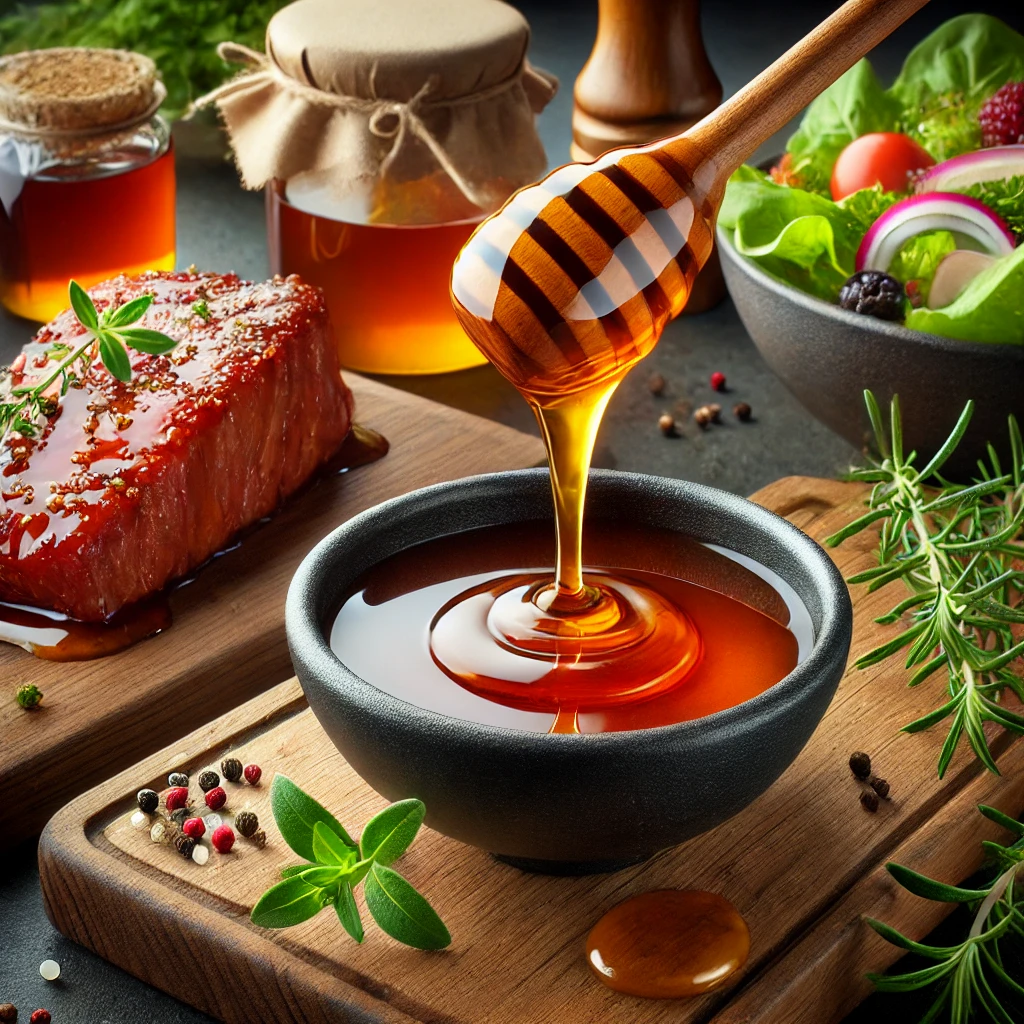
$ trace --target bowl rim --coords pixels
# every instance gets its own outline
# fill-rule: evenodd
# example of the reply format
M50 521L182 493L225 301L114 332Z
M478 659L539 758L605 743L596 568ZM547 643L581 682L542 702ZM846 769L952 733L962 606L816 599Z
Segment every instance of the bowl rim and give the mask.
M810 653L790 673L758 695L732 707L701 717L663 726L600 733L556 734L479 723L425 709L381 690L352 671L331 649L329 640L311 605L312 582L322 564L332 567L345 554L337 551L339 538L347 538L348 548L357 546L363 529L393 528L401 515L415 515L431 499L468 498L495 487L508 490L518 486L550 487L549 469L542 467L471 476L414 490L379 504L349 519L326 536L307 554L293 576L286 599L286 630L293 661L298 662L297 647L302 646L301 663L322 685L334 690L342 678L361 706L376 705L375 714L397 715L410 727L436 731L441 724L458 730L462 740L485 745L506 745L512 736L515 742L562 752L585 748L593 752L632 747L654 733L669 742L692 738L700 744L707 743L710 734L742 727L747 720L782 711L808 687L826 685L840 656L843 664L831 692L847 667L852 630L852 604L846 582L835 564L819 544L781 516L745 498L705 485L679 479L610 470L591 470L588 500L596 486L663 494L666 486L675 493L671 496L690 505L712 505L731 518L747 518L759 534L778 543L782 534L790 557L802 563L820 599L822 617ZM456 529L436 533L438 537L465 531Z
M962 340L923 331L913 330L900 324L854 313L802 291L770 274L751 258L738 251L729 232L720 225L716 225L716 234L720 248L725 254L726 259L764 288L783 298L791 301L812 313L833 318L851 327L907 342L940 349L951 354L990 355L997 354L1024 362L1024 347L1014 342L981 342Z

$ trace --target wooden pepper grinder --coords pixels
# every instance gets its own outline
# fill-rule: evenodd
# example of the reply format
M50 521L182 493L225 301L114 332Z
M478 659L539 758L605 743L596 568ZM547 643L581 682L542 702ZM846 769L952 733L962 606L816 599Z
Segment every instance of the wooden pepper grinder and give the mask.
M598 0L598 30L592 53L575 83L574 96L572 159L587 162L614 148L648 142L685 131L721 103L723 89L708 59L701 34L699 0ZM716 250L698 277L684 313L697 313L711 308L724 298L725 286Z

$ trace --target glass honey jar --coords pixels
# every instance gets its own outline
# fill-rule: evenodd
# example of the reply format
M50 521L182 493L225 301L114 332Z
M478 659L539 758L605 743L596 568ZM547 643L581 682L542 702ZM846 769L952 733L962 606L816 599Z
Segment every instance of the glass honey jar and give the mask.
M74 279L86 287L122 272L132 274L148 269L173 269L175 261L175 175L170 130L157 111L166 94L150 58L124 51L83 48L59 48L20 53L0 59L0 302L14 314L46 322L67 306L68 281Z
M487 362L458 325L449 297L450 266L478 222L545 170L547 160L535 128L535 116L555 93L557 81L528 63L529 26L517 10L496 0L298 0L277 13L268 26L266 55L230 43L220 47L223 58L249 65L248 72L198 102L220 107L245 186L266 189L269 254L274 273L296 273L325 292L343 366L365 373L418 374L452 371Z

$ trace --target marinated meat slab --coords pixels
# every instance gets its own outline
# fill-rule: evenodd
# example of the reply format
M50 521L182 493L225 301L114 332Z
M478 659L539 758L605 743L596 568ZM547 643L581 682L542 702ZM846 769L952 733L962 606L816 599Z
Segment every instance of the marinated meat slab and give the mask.
M238 530L271 512L337 450L351 427L352 394L342 380L322 292L292 276L254 285L229 274L154 273L116 278L89 291L99 311L150 292L156 297L139 325L157 329L181 341L164 357L131 351L132 382L120 383L97 358L79 385L70 388L34 440L11 433L0 442L0 601L46 607L85 621L99 621L190 571L221 548ZM87 333L68 310L39 332L0 381L0 398L13 386L42 380Z

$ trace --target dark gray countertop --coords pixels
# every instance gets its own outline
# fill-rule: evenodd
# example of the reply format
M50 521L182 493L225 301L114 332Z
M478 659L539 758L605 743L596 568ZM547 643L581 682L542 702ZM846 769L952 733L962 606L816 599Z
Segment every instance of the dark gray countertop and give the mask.
M681 318L670 325L654 354L627 379L611 403L598 442L597 465L692 479L746 494L786 474L833 475L857 456L849 446L811 418L764 366L729 301L706 314ZM6 857L0 889L0 1000L17 1003L23 1022L38 1005L52 1010L55 1024L196 1024L210 1019L132 978L58 935L43 915L33 844ZM241 191L232 166L217 160L178 153L178 264L236 272L259 279L268 275L262 196ZM838 2L754 3L749 0L705 0L704 9L705 40L727 96L774 59L833 8ZM589 51L596 22L596 1L522 0L533 27L532 61L560 75L563 88L540 120L541 131L552 165L568 160L572 84ZM535 430L532 417L519 396L489 367L439 377L389 378L389 383L525 430ZM656 418L682 398L699 405L712 399L707 380L715 369L727 374L730 390L722 405L745 399L754 408L755 422L745 425L733 421L704 433L691 429L675 440L660 436ZM873 58L882 77L892 76L909 47L943 20L967 9L984 9L1022 27L1019 3L983 2L968 6L945 0L935 0L878 49ZM0 365L30 336L33 326L0 313ZM62 964L62 980L52 985L39 978L38 965L48 957ZM650 395L646 380L657 371L669 384L660 399ZM778 152L787 133L781 133L762 153Z

